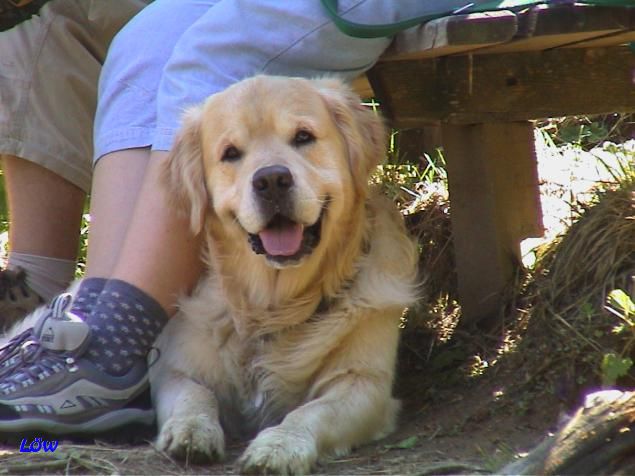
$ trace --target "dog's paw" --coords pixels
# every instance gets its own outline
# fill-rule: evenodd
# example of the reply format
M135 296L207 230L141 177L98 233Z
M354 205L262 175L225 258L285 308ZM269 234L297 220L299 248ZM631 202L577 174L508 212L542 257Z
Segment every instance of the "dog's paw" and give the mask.
M203 463L223 460L225 446L223 430L218 422L206 415L197 415L185 417L170 417L162 427L157 442L157 447L161 450L178 459L196 463Z
M286 430L278 426L263 430L251 443L238 461L241 471L245 473L278 474L307 474L317 461L318 457L317 447L313 438L308 434Z

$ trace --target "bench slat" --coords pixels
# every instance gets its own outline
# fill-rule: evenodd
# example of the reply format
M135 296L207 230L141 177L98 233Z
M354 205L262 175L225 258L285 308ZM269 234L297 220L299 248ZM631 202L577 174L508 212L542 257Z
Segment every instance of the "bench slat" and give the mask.
M609 46L631 41L635 32L635 8L607 7L563 4L557 5L541 5L516 13L507 10L475 14L457 15L436 20L398 34L393 43L381 58L381 62L432 58L463 53L493 54L524 51L537 51L561 47L582 47Z
M492 54L526 51L536 51L561 47L574 47L583 42L611 37L604 45L618 44L615 35L635 29L635 8L599 7L584 5L540 5L518 15L518 34L511 42L482 49L479 53Z
M408 30L397 35L393 43L382 57L382 61L404 60L411 59L422 59L466 52L477 49L510 41L517 32L517 17L513 12L507 11L492 12L451 16L429 22L419 27Z
M635 111L635 90L632 77L635 66L635 54L626 46L609 48L577 49L570 48L495 55L476 55L454 56L425 61L384 62L375 66L368 74L373 89L379 97L385 114L392 119L397 127L417 127L430 122L443 121L454 123L476 123L494 121L512 121L571 115L615 113Z

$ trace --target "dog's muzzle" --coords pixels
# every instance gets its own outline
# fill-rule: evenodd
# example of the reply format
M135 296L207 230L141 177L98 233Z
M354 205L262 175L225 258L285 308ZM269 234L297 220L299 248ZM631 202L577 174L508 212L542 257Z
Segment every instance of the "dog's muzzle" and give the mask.
M261 168L253 175L252 182L253 192L257 198L260 211L268 224L258 234L249 234L249 241L254 252L258 254L265 254L269 260L281 265L293 264L306 255L310 254L315 247L319 244L321 231L321 224L324 213L324 208L317 221L313 225L307 226L294 220L292 191L294 184L293 176L287 167L276 165Z

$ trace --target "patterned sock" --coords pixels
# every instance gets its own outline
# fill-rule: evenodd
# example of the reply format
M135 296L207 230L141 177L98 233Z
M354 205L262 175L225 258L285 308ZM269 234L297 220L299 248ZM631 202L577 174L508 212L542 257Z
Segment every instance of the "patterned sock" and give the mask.
M112 279L106 283L95 305L85 319L92 331L91 342L85 355L91 361L100 369L112 375L119 376L124 375L134 364L134 358L145 358L168 319L166 312L153 298L134 286L120 280Z
M79 288L75 294L72 306L70 311L85 320L88 315L97 302L97 300L107 281L107 279L94 277L95 278L85 278L81 283Z

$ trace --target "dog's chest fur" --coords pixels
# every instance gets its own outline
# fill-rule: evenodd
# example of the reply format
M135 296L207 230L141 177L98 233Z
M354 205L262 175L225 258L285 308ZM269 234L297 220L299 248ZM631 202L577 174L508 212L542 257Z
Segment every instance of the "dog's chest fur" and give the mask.
M338 320L331 309L320 308L320 314L312 313L301 323L274 333L261 335L239 328L238 322L244 322L244 316L236 316L226 300L217 277L210 274L199 287L206 292L198 292L182 302L183 312L175 319L188 319L188 325L174 325L173 329L178 333L188 349L202 348L205 352L189 352L189 369L181 369L195 380L214 390L219 403L220 417L226 431L242 437L279 422L284 416L309 398L314 377L323 365L329 354L354 326L352 321ZM333 334L326 347L324 337L325 333Z
M239 437L249 436L262 428L276 424L297 407L318 398L329 384L351 369L351 363L347 361L350 343L368 324L371 315L381 315L385 326L396 329L402 308L413 301L414 247L407 237L392 205L380 196L367 206L367 245L360 244L355 248L349 273L340 281L331 301L323 302L323 293L315 287L293 299L280 299L276 305L263 307L250 301L245 291L253 288L230 280L239 272L236 267L223 268L211 262L208 274L199 283L193 295L180 301L181 311L169 323L164 332L161 346L167 367L212 390L219 405L218 412L224 431ZM377 346L385 355L385 361L390 363L397 343L389 339ZM244 265L240 268L246 276L261 277L257 270ZM384 369L385 378L390 386L392 371ZM242 308L236 291L243 290ZM320 283L320 275L307 283ZM258 296L270 297L265 290ZM378 326L376 318L371 326Z

